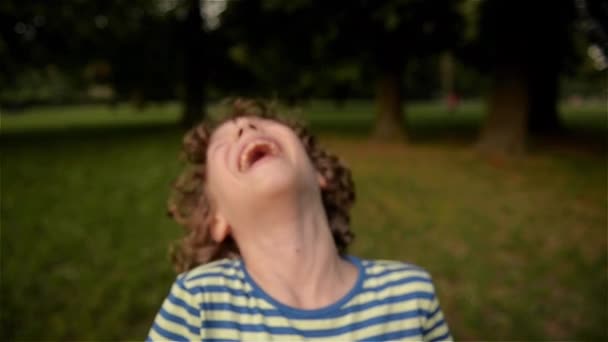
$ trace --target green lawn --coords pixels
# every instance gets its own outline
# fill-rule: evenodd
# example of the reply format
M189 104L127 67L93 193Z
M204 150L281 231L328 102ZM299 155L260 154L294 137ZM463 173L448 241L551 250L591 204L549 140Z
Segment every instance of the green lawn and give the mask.
M352 252L363 257L405 260L418 264L432 272L452 332L457 339L523 340L542 339L607 340L607 230L606 113L602 106L562 109L570 134L566 140L532 140L528 156L512 161L484 161L469 148L484 112L479 103L465 103L456 113L447 113L440 105L419 103L408 106L409 145L372 143L365 136L372 118L372 104L353 101L340 108L324 102L309 102L302 115L321 136L321 140L353 168L358 200L352 216L357 239ZM138 112L125 105L112 109L102 106L90 106L32 109L20 114L1 114L1 238L2 340L143 340L151 322L174 277L167 256L167 243L182 233L164 214L168 186L180 168L176 158L182 135L174 125L179 107L165 104Z

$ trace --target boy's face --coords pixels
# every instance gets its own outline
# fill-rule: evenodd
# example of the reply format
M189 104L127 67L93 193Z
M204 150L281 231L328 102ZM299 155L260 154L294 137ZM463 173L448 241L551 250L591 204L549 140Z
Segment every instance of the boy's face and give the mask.
M207 152L207 191L215 202L217 213L238 236L238 226L247 224L256 214L256 209L265 208L264 203L270 203L279 196L288 192L298 195L310 193L314 191L318 192L318 176L298 136L288 127L275 121L256 117L242 117L223 123L213 132Z

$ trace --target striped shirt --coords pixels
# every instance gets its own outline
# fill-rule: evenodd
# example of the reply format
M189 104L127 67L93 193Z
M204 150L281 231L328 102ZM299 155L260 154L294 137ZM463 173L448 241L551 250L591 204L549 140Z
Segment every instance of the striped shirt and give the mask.
M430 275L421 268L402 262L362 260L349 255L348 259L360 270L355 286L340 300L326 307L312 310L297 309L280 303L268 295L253 281L241 260L225 259L200 266L178 277L155 319L147 340L151 341L170 340L187 340L224 341L231 340L264 341L273 340L290 341L319 339L348 341L359 340L371 341L396 340L436 341L452 339L439 304Z

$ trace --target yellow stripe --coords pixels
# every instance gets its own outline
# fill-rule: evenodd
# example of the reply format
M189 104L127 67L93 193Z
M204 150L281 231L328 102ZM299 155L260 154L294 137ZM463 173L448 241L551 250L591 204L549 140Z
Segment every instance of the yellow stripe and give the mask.
M236 306L252 308L269 309L277 309L265 300L261 298L253 297L240 297L233 296L229 293L214 293L204 297L204 303L215 304L231 304Z
M242 290L249 292L253 291L251 285L247 282L225 278L219 277L211 277L209 278L204 278L192 280L187 281L188 287L205 286L225 286L237 291Z
M359 294L355 297L355 300L351 300L345 307L349 307L356 304L360 304L369 302L375 300L382 300L393 296L397 296L419 291L424 292L430 293L434 293L432 284L428 283L420 282L413 282L398 286L392 287L387 288L377 292L367 292Z
M212 328L208 329L203 329L203 339L207 338L232 340L251 341L270 341L276 339L283 341L302 341L305 339L301 336L297 335L271 335L265 332L240 332L234 329L218 328Z
M443 335L448 332L448 329L447 324L443 324L435 329L425 336L426 341L427 340L431 340L442 335ZM445 340L451 341L452 340L451 336L448 336L449 337Z
M201 296L200 294L193 294L189 292L180 286L176 283L177 284L174 284L171 290L171 294L175 297L180 299L191 306L196 307L198 302L200 302Z
M220 278L224 276L234 277L238 277L244 280L244 272L241 271L235 268L214 267L216 268L205 269L203 270L197 270L199 271L189 273L187 277L186 282L188 282L199 279L192 279L194 278L204 276L208 274L220 273L222 275L215 275L207 278L213 278L218 277Z
M187 280L205 273L213 273L220 272L225 274L232 275L236 273L237 269L235 268L231 268L227 269L226 266L228 265L235 266L240 261L225 259L221 260L199 266L181 275L188 277L185 279Z
M381 286L388 282L407 278L408 277L422 277L428 279L430 279L427 273L423 271L413 270L405 270L401 271L397 271L378 278L373 278L367 279L364 283L363 287L366 288Z
M365 267L366 273L369 275L374 275L380 273L384 271L406 268L407 266L403 264L395 264L393 265L376 265Z

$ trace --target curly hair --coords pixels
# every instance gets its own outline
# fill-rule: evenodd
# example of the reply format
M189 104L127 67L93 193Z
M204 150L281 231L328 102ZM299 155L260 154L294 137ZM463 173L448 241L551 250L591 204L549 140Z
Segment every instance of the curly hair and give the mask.
M224 122L244 116L252 116L276 121L292 129L299 138L316 170L326 179L327 184L321 191L323 205L338 252L343 255L354 238L350 225L350 210L355 200L355 191L350 170L334 155L321 148L308 130L302 124L278 116L275 107L259 100L237 99L229 102L227 116L220 120L214 122L210 120L200 123L185 134L183 141L182 159L186 161L186 167L173 184L168 203L168 214L185 229L185 236L171 245L171 259L177 273L185 272L199 265L223 258L235 258L240 256L237 244L230 236L220 243L212 239L210 229L214 223L214 203L205 190L206 176L207 148L214 130Z

